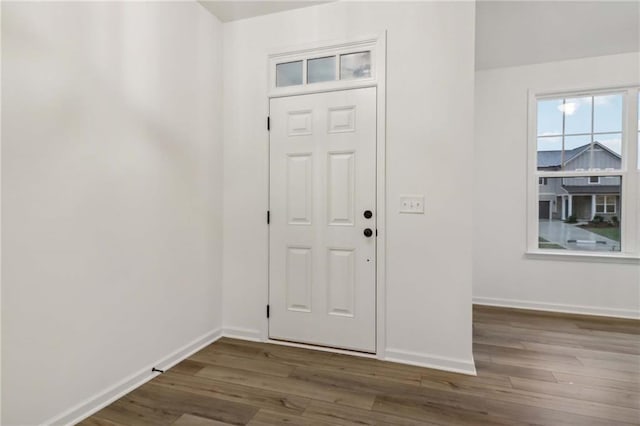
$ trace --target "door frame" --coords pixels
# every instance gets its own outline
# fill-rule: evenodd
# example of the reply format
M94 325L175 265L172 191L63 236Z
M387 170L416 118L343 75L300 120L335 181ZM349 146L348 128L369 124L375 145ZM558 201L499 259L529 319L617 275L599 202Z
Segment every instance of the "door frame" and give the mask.
M271 343L300 347L306 347L314 349L381 359L385 359L386 337L386 196L387 191L386 168L386 30L374 35L353 37L345 39L314 43L275 50L268 54L268 77L267 111L270 111L270 101L274 98L345 90L368 87L376 87L376 211L377 218L376 265L376 350L375 355L358 352L297 343L292 343L269 339L269 320L265 316L261 333L262 340ZM371 77L354 80L335 81L277 88L275 84L275 65L278 63L343 53L358 52L363 50L371 51L372 64ZM269 227L267 242L267 291L265 305L269 304L270 286L270 229ZM267 210L270 210L270 155L267 155ZM270 152L270 133L267 131L267 152ZM302 72L306 75L306 66Z

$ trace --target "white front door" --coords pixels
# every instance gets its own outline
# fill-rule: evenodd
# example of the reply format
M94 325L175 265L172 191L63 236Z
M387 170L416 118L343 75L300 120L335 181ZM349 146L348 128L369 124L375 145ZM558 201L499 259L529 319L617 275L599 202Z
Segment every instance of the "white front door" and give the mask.
M376 338L376 87L332 92L277 98L270 100L270 280L269 301L270 307L269 338L375 353Z

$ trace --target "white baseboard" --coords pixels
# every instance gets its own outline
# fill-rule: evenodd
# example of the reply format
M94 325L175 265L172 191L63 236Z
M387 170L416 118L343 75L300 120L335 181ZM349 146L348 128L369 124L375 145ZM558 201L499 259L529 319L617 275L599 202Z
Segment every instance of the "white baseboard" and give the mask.
M227 328L223 328L222 335L225 337L234 338L242 340L261 342L264 340L260 331L253 329L237 328L229 327Z
M463 360L432 355L396 349L387 349L386 352L385 360L388 361L412 365L428 368L441 370L470 375L476 376L477 375L473 359L469 360Z
M222 336L254 341L263 341L259 330L236 328L226 328L212 331L196 339L165 357L137 372L123 379L114 385L102 391L71 408L42 423L44 425L74 425L81 421L152 379L159 374L150 372L153 366L165 371L204 347L216 341ZM471 375L477 375L473 361L467 361L428 355L395 349L387 349L384 360L423 367L436 369ZM346 351L335 351L342 353Z
M495 298L479 297L473 297L473 303L477 305L483 305L501 307L536 310L554 312L576 314L632 319L640 319L640 311L637 311L624 309L574 305L547 303Z
M55 416L43 423L43 425L74 425L115 401L155 377L160 373L151 373L152 366L164 370L166 370L203 348L219 339L222 335L221 329L216 329L196 339L165 357L137 372L125 378L116 384L104 390L62 413Z

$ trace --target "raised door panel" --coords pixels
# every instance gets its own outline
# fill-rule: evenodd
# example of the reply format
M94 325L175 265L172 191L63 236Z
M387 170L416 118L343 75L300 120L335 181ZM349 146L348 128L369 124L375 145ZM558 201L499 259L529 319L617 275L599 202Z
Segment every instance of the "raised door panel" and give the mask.
M287 180L286 194L287 204L287 213L288 223L292 225L311 225L312 207L312 158L311 154L291 154L287 156L286 168Z
M286 259L286 293L287 301L286 305L288 310L292 311L307 312L311 312L312 298L312 250L308 247L288 247Z
M339 107L330 107L328 110L328 133L335 133L354 132L356 129L355 125L356 113L356 106L343 106Z
M327 198L328 216L328 221L330 226L354 226L355 206L355 152L345 152L343 153L329 153L327 162L328 166Z
M288 113L288 118L287 122L288 126L288 136L304 136L312 134L312 110L305 110L303 111L292 111Z
M355 314L355 286L356 274L355 253L354 249L335 249L329 249L328 262L328 295L327 300L328 314L346 317L353 317Z

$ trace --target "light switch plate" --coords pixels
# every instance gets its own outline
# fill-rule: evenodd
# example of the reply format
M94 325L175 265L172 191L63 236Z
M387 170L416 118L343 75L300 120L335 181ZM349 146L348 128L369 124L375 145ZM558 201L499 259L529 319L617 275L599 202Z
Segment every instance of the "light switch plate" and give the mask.
M400 195L400 213L420 214L424 214L424 195Z

